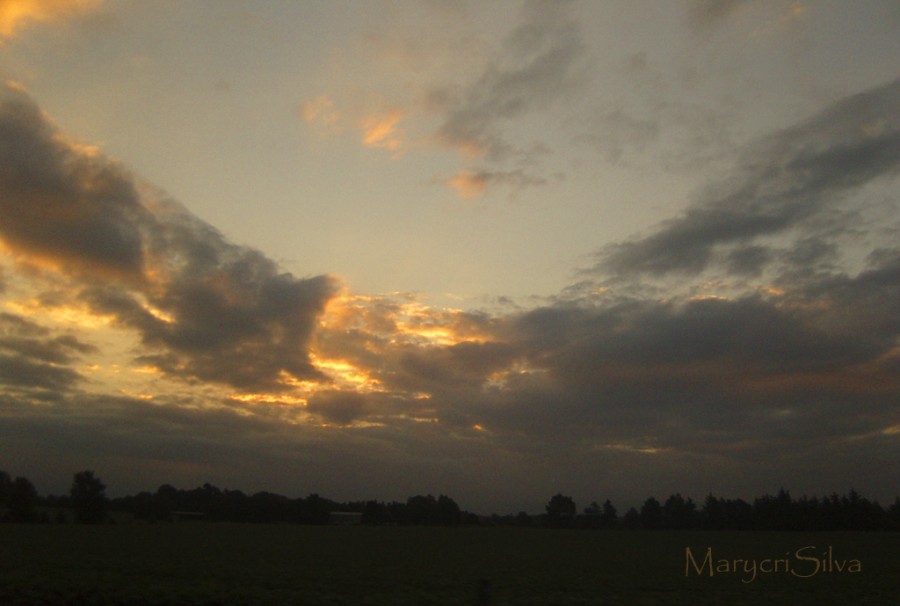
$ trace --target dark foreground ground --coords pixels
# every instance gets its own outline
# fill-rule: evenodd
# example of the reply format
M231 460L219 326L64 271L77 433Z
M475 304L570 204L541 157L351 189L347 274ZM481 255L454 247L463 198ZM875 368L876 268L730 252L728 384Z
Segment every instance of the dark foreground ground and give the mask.
M323 604L373 605L476 604L512 605L619 604L635 605L710 604L895 604L900 592L900 533L815 533L635 532L501 528L325 527L188 523L148 525L135 523L92 527L69 525L0 525L0 604L6 606L48 604L96 605L119 604L152 605ZM776 566L763 560L786 559L799 577L787 572L757 572L756 579L745 573L685 574L687 546L701 566L709 546L719 567L724 559L756 560L764 569ZM795 558L798 548L802 558L825 558L825 563ZM844 572L837 572L838 563L846 560Z

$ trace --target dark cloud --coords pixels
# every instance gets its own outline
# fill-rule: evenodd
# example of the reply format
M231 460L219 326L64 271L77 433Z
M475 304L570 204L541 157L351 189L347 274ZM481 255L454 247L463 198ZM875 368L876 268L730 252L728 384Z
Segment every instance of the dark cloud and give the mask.
M626 276L632 274L662 275L671 273L698 274L716 261L719 248L733 246L744 249L754 239L782 234L790 229L805 226L824 215L845 195L880 177L895 175L900 164L900 124L895 109L900 101L900 80L838 102L804 123L777 133L756 146L743 159L740 169L725 183L709 189L679 217L665 223L654 233L642 238L611 246L602 252L594 271Z
M393 385L410 391L455 390L461 386L482 385L492 374L509 366L516 352L506 344L493 342L486 343L464 342L455 345L436 348L411 348L404 351L398 356L397 376L393 378Z
M318 393L310 399L307 406L307 411L321 416L325 421L342 425L346 425L363 416L367 407L367 400L365 395L354 392L345 392L330 391Z
M22 317L0 311L0 383L8 388L38 389L50 392L67 392L83 379L79 372L69 367L80 355L95 351L94 347L84 343L70 335L54 335L50 330Z
M17 387L36 388L58 392L65 391L69 389L82 378L77 372L67 368L59 367L46 363L41 363L27 358L4 355L0 352L0 384Z
M869 338L890 348L900 333L900 248L875 249L869 256L870 266L853 277L840 273L836 273L797 283L791 293L797 305L810 308L808 314L819 326L861 338Z
M99 272L112 272L124 278L136 278L141 274L143 260L140 227L146 219L146 210L140 205L132 182L120 167L89 152L77 150L67 143L30 98L19 90L5 85L0 98L0 168L0 211L5 219L0 224L0 236L10 245L25 252L50 259L72 270L95 274Z
M301 280L279 270L275 263L256 250L231 244L215 229L195 217L178 204L146 186L141 186L119 165L94 151L69 143L23 91L7 86L0 106L0 209L4 216L0 236L16 254L54 266L73 280L71 288L96 312L113 315L120 324L138 330L149 351L141 358L170 374L220 382L244 388L278 388L283 371L299 378L321 378L310 363L307 348L317 316L335 291L333 279L323 276Z
M629 306L620 306L585 315L578 320L580 338L568 340L550 355L544 354L541 359L571 379L583 384L602 384L607 376L607 367L614 378L623 366L631 367L635 377L664 365L672 368L699 369L702 375L713 367L738 369L748 377L758 373L769 375L800 372L826 372L875 359L890 349L891 341L876 334L830 335L812 324L798 311L780 308L772 301L754 297L734 300L713 299L695 300L681 304L636 302Z

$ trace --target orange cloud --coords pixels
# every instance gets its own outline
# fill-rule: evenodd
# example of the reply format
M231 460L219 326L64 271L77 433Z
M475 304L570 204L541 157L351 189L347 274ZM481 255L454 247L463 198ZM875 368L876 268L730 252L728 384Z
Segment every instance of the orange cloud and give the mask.
M302 119L309 124L317 126L321 131L328 131L334 129L339 119L339 114L335 109L333 103L330 98L325 95L321 95L315 99L308 101L300 106L299 112Z
M488 184L488 179L484 173L478 173L470 171L461 171L446 181L447 185L455 189L458 195L463 198L469 199L477 197L484 193Z
M366 146L385 148L391 150L397 149L401 144L402 130L397 129L397 125L404 114L401 110L394 110L386 114L365 116L360 122L360 126L363 132L363 141Z
M0 0L0 39L11 37L22 24L29 21L40 21L53 20L65 18L97 8L103 0Z
M473 198L483 195L489 186L502 185L512 188L513 193L527 187L544 185L546 180L520 169L509 171L497 171L481 169L476 171L468 170L463 170L443 182L454 189L461 198Z

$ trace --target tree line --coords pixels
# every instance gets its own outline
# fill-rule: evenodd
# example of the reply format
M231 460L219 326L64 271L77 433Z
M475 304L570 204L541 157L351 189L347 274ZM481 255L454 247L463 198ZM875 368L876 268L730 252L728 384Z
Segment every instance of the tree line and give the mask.
M415 495L403 502L357 501L342 503L313 494L303 498L293 498L265 491L249 495L239 490L221 489L210 484L187 490L164 484L155 491L111 499L107 497L105 484L90 470L75 473L68 495L41 497L29 479L0 472L0 522L68 522L101 523L109 521L111 511L148 522L165 522L180 519L199 519L218 522L285 523L323 525L332 522L336 514L355 514L355 520L368 525L421 525L442 526L473 525L640 530L900 530L900 497L887 509L852 490L844 495L792 498L786 490L756 498L751 502L708 495L700 506L677 493L661 502L652 496L639 507L631 507L622 516L608 498L601 506L595 501L580 511L571 497L558 493L550 498L543 513L481 516L462 510L450 496Z
M832 494L826 497L805 496L795 499L783 488L774 495L767 494L750 502L739 499L729 499L707 495L701 506L677 493L661 502L654 497L647 498L640 508L631 507L621 516L610 501L606 500L602 506L593 501L579 516L572 498L557 494L548 504L544 520L548 525L596 528L618 528L630 530L775 530L779 531L900 530L900 497L886 508L863 497L854 490L844 495Z

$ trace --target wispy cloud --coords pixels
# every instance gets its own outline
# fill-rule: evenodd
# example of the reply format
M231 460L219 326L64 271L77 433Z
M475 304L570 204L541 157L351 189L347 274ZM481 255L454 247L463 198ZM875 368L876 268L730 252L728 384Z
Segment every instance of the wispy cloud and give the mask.
M403 134L402 130L398 128L398 124L405 114L400 110L394 110L383 114L369 115L361 119L360 126L363 133L363 142L366 146L396 150L401 146Z
M900 82L894 82L840 101L803 123L770 136L746 153L732 176L722 183L709 188L680 216L667 222L651 235L611 246L602 252L594 271L625 275L640 273L659 276L670 273L698 274L725 256L733 261L742 255L745 261L748 244L795 229L810 228L847 194L878 178L895 176L900 165L900 127L894 107L900 102ZM765 251L758 247L753 249L756 261L763 261ZM808 251L812 245L808 239L803 245Z
M539 0L524 3L517 25L503 37L498 46L479 61L472 61L459 77L436 80L404 84L405 94L401 100L387 104L379 93L356 120L363 144L396 152L411 145L420 154L436 148L455 151L464 165L451 179L433 179L447 184L462 197L477 197L496 187L518 189L537 186L547 182L540 158L548 151L546 142L554 126L547 123L545 132L533 128L527 141L515 134L516 124L559 105L585 82L586 74L586 52L579 27L570 14L570 3ZM306 121L320 125L337 115L327 96L303 103L301 113ZM403 56L415 54L407 48ZM445 52L459 53L458 47ZM400 126L402 120L408 131Z
M446 184L453 188L461 198L467 199L476 198L484 194L488 188L500 185L506 186L514 193L524 188L546 184L546 179L535 175L531 175L520 169L511 171L493 171L483 170L475 171L463 170L446 180Z
M480 175L479 187L458 187L461 182L458 178L449 182L464 197L480 196L490 185L514 183L516 187L539 185L546 181L535 166L533 152L535 141L516 142L507 135L505 125L509 122L546 109L564 99L583 82L585 50L578 27L568 12L568 3L552 2L530 2L524 6L521 23L505 38L500 54L492 59L478 76L462 87L433 89L428 95L430 108L438 113L441 121L433 136L440 144L456 150L466 159L479 161L483 166L464 170L457 175ZM501 175L519 175L514 178L484 178ZM538 145L543 145L541 132L535 134Z
M332 100L323 94L318 97L302 104L299 109L299 113L302 119L309 124L319 129L322 134L327 134L336 128L339 120L339 115L335 108Z
M582 75L579 66L585 50L578 28L567 12L567 3L553 2L530 2L525 7L521 24L506 38L500 55L494 58L474 80L460 89L436 89L432 94L432 103L442 114L442 121L436 132L438 141L471 157L484 157L488 160L499 161L515 156L518 150L503 134L503 122L546 107L560 100L579 83Z

